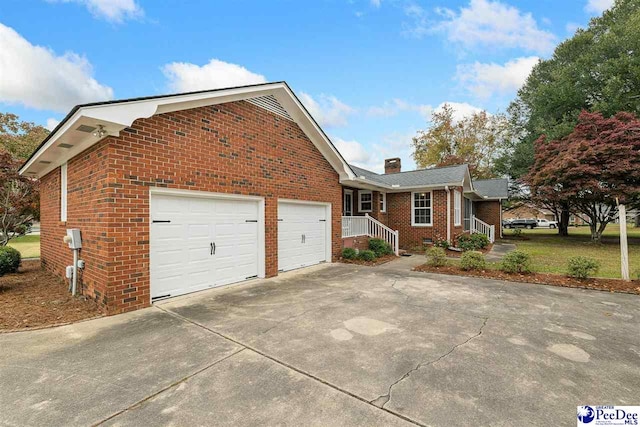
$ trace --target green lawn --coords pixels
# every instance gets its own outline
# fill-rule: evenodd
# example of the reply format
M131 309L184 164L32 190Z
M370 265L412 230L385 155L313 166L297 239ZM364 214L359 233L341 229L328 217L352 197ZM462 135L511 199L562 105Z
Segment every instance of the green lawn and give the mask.
M40 235L26 235L11 240L7 245L13 247L20 252L23 258L40 257Z
M530 254L533 260L535 270L539 272L557 273L561 274L566 273L568 258L576 256L583 256L596 259L601 265L597 277L620 278L620 262L619 229L618 224L611 224L605 231L602 244L593 244L590 240L590 232L588 227L571 227L569 231L569 237L559 237L556 230L542 229L524 230L522 234L530 240L517 240L509 239L513 232L512 230L504 230L505 242L516 244L518 249ZM632 278L637 278L640 273L640 229L628 227L630 271Z

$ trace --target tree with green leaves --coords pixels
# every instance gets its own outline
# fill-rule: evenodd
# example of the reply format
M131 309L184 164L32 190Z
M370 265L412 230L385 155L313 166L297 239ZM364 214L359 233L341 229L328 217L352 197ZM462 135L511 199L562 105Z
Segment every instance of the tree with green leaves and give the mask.
M427 130L421 131L413 139L414 159L420 168L468 163L472 178L495 178L494 161L498 156L506 140L510 138L509 125L504 115L491 115L484 111L478 112L458 120L454 119L455 111L450 105L445 104L442 109L433 112L430 124Z
M578 29L574 36L558 45L551 58L539 62L534 68L507 111L516 139L513 144L496 162L496 172L510 176L514 181L526 175L534 162L534 142L543 134L549 140L560 140L572 133L582 111L600 112L606 117L610 117L621 111L640 114L640 0L616 0L613 6L599 17L593 18L586 29ZM559 233L565 236L569 218L569 206L563 203L561 209Z
M14 158L25 160L30 156L50 132L42 126L29 122L21 121L17 115L10 113L0 113L0 147L11 154Z

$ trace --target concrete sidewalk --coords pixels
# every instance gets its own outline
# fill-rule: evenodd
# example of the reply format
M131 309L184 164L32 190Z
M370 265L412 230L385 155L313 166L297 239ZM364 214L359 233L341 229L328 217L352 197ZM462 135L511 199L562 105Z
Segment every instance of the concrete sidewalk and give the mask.
M577 404L633 404L640 393L640 300L637 296L411 272L410 267L425 260L421 257L408 257L378 267L332 264L284 274L276 278L192 294L166 301L142 311L45 330L0 335L0 425L333 425L573 425Z

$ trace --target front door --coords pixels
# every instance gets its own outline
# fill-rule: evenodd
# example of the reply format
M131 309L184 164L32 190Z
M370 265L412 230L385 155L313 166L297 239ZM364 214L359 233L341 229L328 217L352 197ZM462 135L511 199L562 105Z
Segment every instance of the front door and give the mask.
M473 212L473 201L469 199L465 198L464 199L464 231L470 231L471 225L471 219L474 213Z
M344 190L343 214L343 216L352 216L353 214L353 191L351 190Z

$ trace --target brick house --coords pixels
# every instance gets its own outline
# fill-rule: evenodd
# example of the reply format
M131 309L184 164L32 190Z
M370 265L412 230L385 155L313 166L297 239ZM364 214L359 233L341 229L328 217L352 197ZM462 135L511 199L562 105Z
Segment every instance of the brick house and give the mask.
M465 230L488 232L500 229L501 199L507 198L505 180L472 181L466 165L402 173L399 159L387 159L384 175L349 166L285 82L78 105L58 125L20 169L21 173L41 180L41 259L44 267L62 277L73 262L73 252L63 240L71 228L81 231L80 257L84 264L75 275L79 292L94 299L108 315L147 307L155 300L259 277L272 277L283 271L338 259L344 243L352 244L355 237L381 236L400 248L439 238L453 239Z

